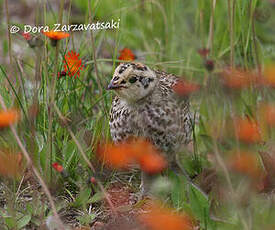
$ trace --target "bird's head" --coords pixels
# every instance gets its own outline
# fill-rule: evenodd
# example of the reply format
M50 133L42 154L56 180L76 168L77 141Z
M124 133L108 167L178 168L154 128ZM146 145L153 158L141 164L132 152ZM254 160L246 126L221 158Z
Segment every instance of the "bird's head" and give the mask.
M115 69L113 77L111 81L108 86L108 90L114 90L117 96L127 101L127 102L134 103L145 97L153 91L157 83L157 77L154 71L153 71L148 67L140 63L122 63Z

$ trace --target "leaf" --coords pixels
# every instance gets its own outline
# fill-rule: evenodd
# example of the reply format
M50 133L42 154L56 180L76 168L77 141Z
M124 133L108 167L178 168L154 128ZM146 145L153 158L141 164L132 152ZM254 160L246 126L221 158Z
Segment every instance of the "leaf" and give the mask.
M79 193L79 194L76 198L74 203L71 205L74 207L79 207L88 203L89 198L91 193L91 188L87 188L85 189Z
M66 167L69 167L74 159L74 155L76 154L76 146L74 142L73 141L69 141L65 146L65 148L63 148L63 152L64 160Z
M86 225L89 224L95 219L96 215L97 214L85 214L87 215L79 216L77 217L77 221L78 219L79 221L82 225Z
M29 224L29 223L31 219L31 215L29 214L27 215L21 217L23 218L20 218L17 222L17 228L20 229L24 227Z
M193 214L200 220L203 227L203 228L207 229L207 226L213 224L209 216L210 205L208 200L199 190L192 186L189 191L190 191L189 196L190 202L190 206Z
M203 218L205 214L204 213L205 208L209 209L210 206L208 201L200 191L196 189L192 186L189 191L190 191L189 196L191 205L194 213L200 217L201 218Z
M173 189L171 191L171 197L173 204L173 206L178 207L182 207L182 205L186 200L186 196L185 191L186 193L185 185L175 173L171 172L170 176L169 174L169 179L171 180L173 185Z
M96 193L89 199L88 203L95 203L100 201L104 198L104 194L102 192L98 192Z
M5 217L5 224L7 225L8 229L14 229L16 227L16 223L15 218L11 217L7 217L6 219Z

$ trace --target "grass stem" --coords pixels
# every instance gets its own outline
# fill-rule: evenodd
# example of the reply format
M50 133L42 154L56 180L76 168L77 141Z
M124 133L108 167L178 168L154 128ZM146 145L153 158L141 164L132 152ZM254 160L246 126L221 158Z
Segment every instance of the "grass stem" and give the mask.
M207 48L211 50L211 52L213 48L214 32L214 19L216 4L216 0L212 0L211 5L211 14L209 28L209 35L208 39Z
M54 71L54 75L52 79L51 86L51 91L49 105L49 118L48 137L48 143L50 151L50 182L52 179L52 166L51 168L53 157L53 113L53 106L55 98L56 84L56 78L58 74L58 66L59 46L59 42L57 42L55 50L55 60ZM64 0L61 0L60 3L59 13L59 17L58 20L61 25L62 23L63 14L64 6Z
M96 50L94 37L93 30L90 30L91 41L92 49L92 56L93 56L95 72L96 76L96 80L99 88L100 94L101 96L103 93L102 84L100 78L98 70L96 54ZM88 0L89 19L89 23L93 23L92 15L91 2L92 1Z
M233 67L234 67L234 54L235 56L234 49L234 28L235 10L235 0L228 0L228 10L229 24L230 42L230 66Z
M5 0L5 4L6 18L7 23L8 27L7 36L8 34L8 50L9 56L10 66L12 66L12 43L11 39L10 26L9 11L8 4L8 0Z

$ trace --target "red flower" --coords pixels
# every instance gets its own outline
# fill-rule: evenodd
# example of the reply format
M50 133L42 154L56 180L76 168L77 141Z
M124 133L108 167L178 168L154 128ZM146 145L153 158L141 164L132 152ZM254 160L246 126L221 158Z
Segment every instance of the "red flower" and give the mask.
M52 164L52 166L56 171L60 173L63 172L64 169L63 166L56 162Z
M212 71L214 70L215 66L214 61L209 59L207 60L205 60L204 65L207 70L211 72Z
M31 40L31 36L30 33L23 33L21 34L24 38L24 39L28 41Z
M198 50L199 55L204 58L209 54L210 50L206 48L202 48Z
M125 48L119 51L120 55L118 58L120 60L128 61L132 61L136 59L135 56L131 50L127 48Z
M90 181L92 184L96 184L97 181L95 177L91 177L90 180Z
M73 51L69 51L65 57L64 56L65 60L63 61L64 65L64 72L65 72L71 77L73 77L74 75L75 78L80 76L80 70L83 70L83 66L82 61L83 60L79 59L79 54Z
M58 72L58 78L60 78L66 76L68 74L64 71L60 71L62 72Z

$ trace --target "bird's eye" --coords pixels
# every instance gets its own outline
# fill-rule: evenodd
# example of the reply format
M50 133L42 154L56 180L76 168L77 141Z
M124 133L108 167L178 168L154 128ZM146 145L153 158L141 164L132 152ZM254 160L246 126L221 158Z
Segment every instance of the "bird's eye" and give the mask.
M135 83L137 80L138 79L134 76L130 78L129 81L131 83Z
M113 80L114 81L116 81L120 78L117 76L115 76Z

